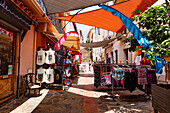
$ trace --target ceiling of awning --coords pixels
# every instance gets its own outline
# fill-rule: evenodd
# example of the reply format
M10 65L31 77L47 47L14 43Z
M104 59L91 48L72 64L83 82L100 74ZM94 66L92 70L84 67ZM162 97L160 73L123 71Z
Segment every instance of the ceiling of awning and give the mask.
M112 0L43 0L43 2L46 8L47 12L47 14L51 14L65 12L69 11L83 8L89 6L93 5L98 4L104 3L110 1L114 1ZM121 2L128 1L126 0L116 0L115 4L116 3L117 4Z
M67 38L64 42L63 45L71 48L72 47L74 46L75 48L80 49L79 37L71 36L67 36ZM59 42L57 41L65 34L61 34L53 32L43 32L43 34L49 38L49 39L55 43Z
M80 43L80 46L83 47L88 47L92 48L103 47L107 45L109 43L116 39L116 38L113 39L100 41L99 42L87 43Z
M122 22L119 18L120 17L114 16L110 13L112 12L105 11L104 9L99 9L97 10L88 12L79 14L74 17L71 21L72 22L74 22L79 23L96 27L104 29L115 32L120 33L124 30L125 27ZM129 1L119 4L111 6L112 8L116 9L122 13L129 18L130 18L135 14L132 14L132 12L137 10L141 10L141 12L145 11L147 8L157 1L158 0L129 0ZM73 16L66 16L64 17L54 17L54 18L68 21Z

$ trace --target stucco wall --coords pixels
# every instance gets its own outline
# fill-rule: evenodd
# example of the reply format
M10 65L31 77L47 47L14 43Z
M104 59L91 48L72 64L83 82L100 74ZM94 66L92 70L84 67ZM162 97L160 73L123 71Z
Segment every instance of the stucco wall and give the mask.
M20 63L20 74L23 75L21 74L25 74L27 73L27 69L30 68L34 69L33 68L33 61L34 63L33 58L34 60L33 55L34 57L36 56L32 54L35 54L32 52L36 52L33 50L36 48L33 48L34 44L35 40L34 42L36 34L35 33L35 27L33 26L31 26L31 28L26 34L23 41L22 40L21 47L21 56L20 60L21 58Z
M121 63L126 63L126 58L125 54L124 49L128 49L129 47L129 45L128 44L124 44L121 39L120 41L116 41L114 44L114 59L116 62L116 58L115 51L116 49L118 53L118 62L119 64L121 59ZM129 49L128 52L128 62L130 63L134 63L134 52L129 52ZM108 53L108 57L111 57L112 47L111 45L111 47L107 49L106 53Z

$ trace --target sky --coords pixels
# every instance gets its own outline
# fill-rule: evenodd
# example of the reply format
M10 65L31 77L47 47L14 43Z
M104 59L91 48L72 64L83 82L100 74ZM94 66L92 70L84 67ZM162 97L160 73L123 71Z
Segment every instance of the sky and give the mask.
M92 26L90 26L82 24L76 23L77 29L78 29L82 30L82 34L84 39L85 42L87 38L87 35L90 29L94 27ZM87 8L83 10L78 14L82 13L94 10L101 8L97 6L92 6L94 7L92 7ZM165 1L165 0L159 0L152 5L153 6L159 5L166 2ZM79 11L80 10L73 10L75 11L70 11L70 14L73 15ZM73 31L73 26L72 29Z

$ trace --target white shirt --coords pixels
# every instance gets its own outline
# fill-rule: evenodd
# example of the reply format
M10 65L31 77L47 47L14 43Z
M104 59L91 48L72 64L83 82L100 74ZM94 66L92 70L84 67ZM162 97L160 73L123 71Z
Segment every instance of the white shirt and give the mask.
M49 51L46 51L47 57L46 55L46 60L45 60L47 64L51 64L55 63L55 51L53 51L50 47Z
M50 69L46 69L46 74L44 78L46 83L53 83L54 81L54 70L49 68Z
M45 71L47 70L43 69L37 69L37 81L36 79L37 83L44 82L45 82L44 76L45 78Z
M140 65L141 58L141 54L140 56L137 56L135 60L136 65Z
M45 62L45 51L41 49L40 51L37 51L37 65L43 65Z

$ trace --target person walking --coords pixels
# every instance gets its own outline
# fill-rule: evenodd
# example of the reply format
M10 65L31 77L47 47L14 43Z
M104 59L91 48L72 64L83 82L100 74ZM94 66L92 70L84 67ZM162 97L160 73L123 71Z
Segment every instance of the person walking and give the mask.
M91 71L91 60L89 60L89 71Z

